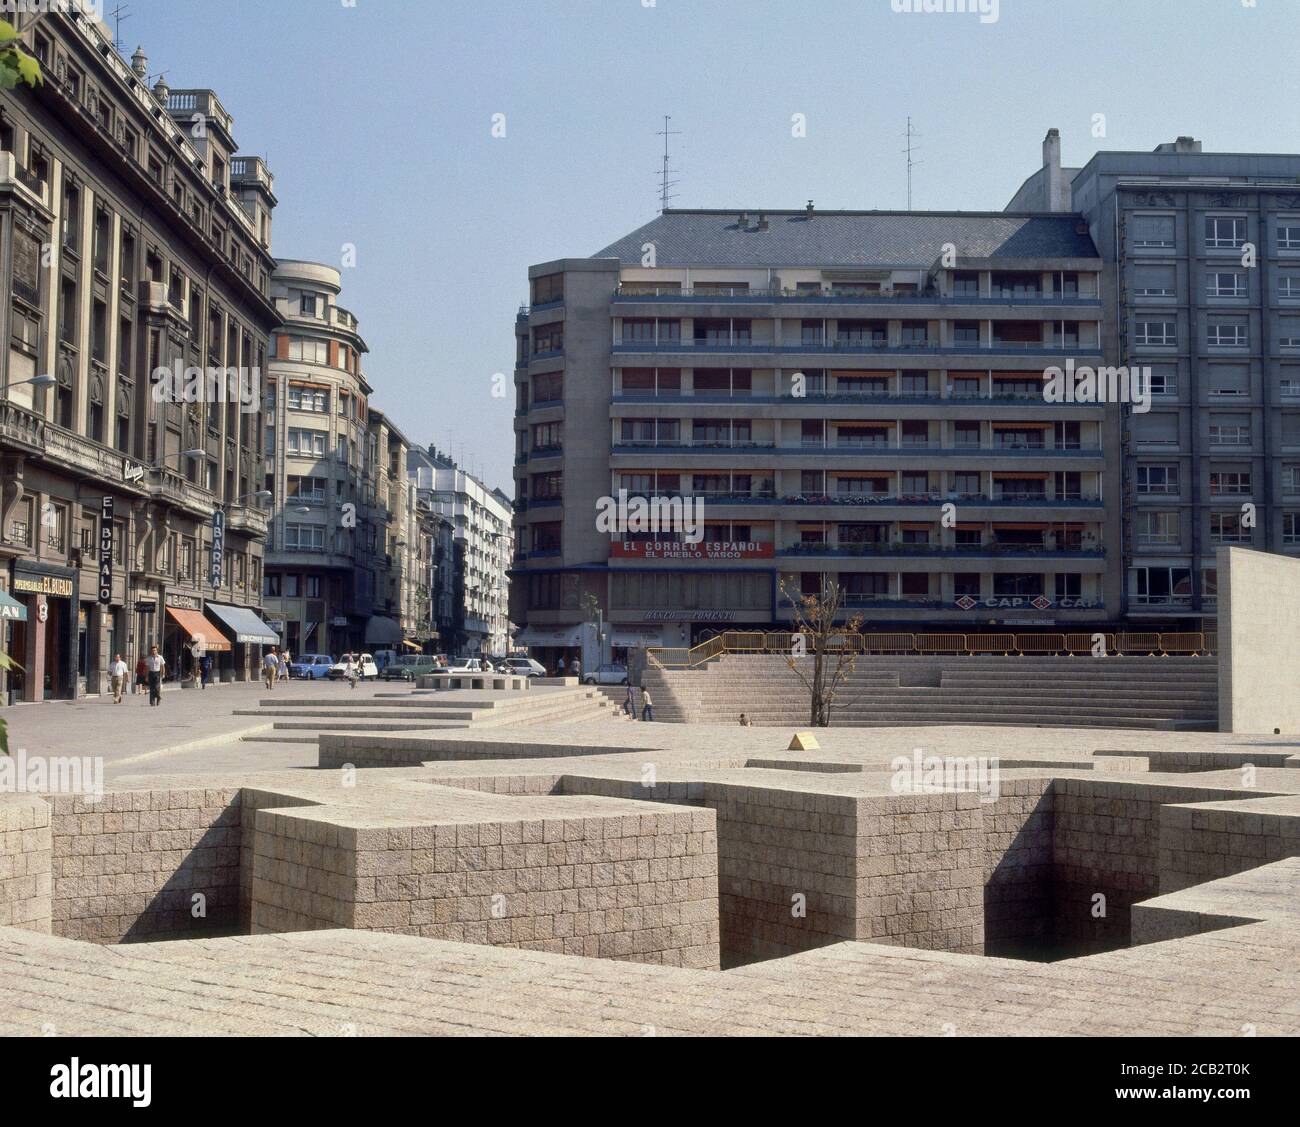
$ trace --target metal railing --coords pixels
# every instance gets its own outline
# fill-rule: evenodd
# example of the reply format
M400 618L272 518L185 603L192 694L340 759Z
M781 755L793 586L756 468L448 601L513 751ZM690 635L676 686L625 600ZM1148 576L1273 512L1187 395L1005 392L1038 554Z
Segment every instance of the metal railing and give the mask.
M838 632L828 635L822 653L846 652L863 655L950 656L996 655L1001 656L1208 656L1217 653L1217 633L1204 633L1015 633L869 634ZM802 652L813 655L818 649L816 636L791 632L747 632L731 631L716 636L694 647L651 647L646 650L652 665L666 669L695 669L725 655L793 655L797 638L803 637Z

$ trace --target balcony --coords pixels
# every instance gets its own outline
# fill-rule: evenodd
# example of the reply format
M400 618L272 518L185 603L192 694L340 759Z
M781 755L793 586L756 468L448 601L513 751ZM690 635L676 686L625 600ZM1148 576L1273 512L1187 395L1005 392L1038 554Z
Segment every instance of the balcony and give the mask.
M1057 548L989 543L974 545L913 544L896 542L882 543L851 543L847 544L795 543L778 548L777 556L825 558L910 557L967 558L1105 559L1105 549L1100 547L1080 548Z
M227 510L226 526L229 531L243 533L255 538L265 538L270 517L266 511L255 507L237 506Z
M1102 354L1098 344L1075 349L1055 348L1040 342L996 341L991 344L944 346L931 342L893 346L865 340L853 342L817 345L782 345L769 341L753 341L741 343L623 341L613 345L611 351L614 356L648 354L663 355L700 354L722 356L750 355L767 356L900 356L969 357L979 354L993 355L1013 353L1020 356L1099 358Z
M1041 390L972 395L959 394L945 395L939 391L841 391L831 392L809 388L804 396L716 392L696 393L692 395L618 392L612 396L614 403L653 405L718 405L735 406L739 404L766 405L866 405L888 404L895 405L943 403L958 406L985 404L1043 406L1046 401ZM1054 410L1078 407L1101 409L1104 405L1081 402L1051 403ZM1300 399L1300 390L1296 390L1295 397Z
M1038 293L1003 291L985 296L966 294L943 295L936 290L913 292L839 292L809 291L775 288L744 289L740 288L681 289L638 284L619 286L612 298L613 303L649 303L668 304L679 302L698 304L721 303L773 303L823 305L857 305L866 306L935 305L966 306L995 305L1018 307L1047 304L1101 306L1099 297L1074 294L1045 295Z

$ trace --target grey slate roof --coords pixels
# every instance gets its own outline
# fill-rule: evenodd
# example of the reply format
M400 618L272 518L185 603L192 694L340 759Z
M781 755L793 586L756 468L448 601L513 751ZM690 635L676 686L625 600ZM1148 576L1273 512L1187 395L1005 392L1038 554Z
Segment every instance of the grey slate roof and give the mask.
M669 210L592 257L617 258L630 266L640 263L644 243L654 243L657 267L907 267L929 267L941 254L945 244L954 243L960 258L1091 258L1099 255L1088 233L1076 233L1081 218L1072 214L1019 215L1004 213L818 212L810 221L803 211L770 211L768 231L757 231L758 210L749 212L749 229L739 230L739 210Z

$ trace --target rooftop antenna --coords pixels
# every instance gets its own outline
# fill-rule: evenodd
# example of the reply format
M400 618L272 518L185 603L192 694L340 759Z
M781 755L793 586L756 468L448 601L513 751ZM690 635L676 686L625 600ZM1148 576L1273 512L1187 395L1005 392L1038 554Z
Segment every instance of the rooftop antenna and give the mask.
M914 129L910 115L907 119L907 127L905 135L907 145L904 151L907 156L907 210L912 211L913 193L913 168L922 162L913 161L913 153L919 150L913 144L913 139L920 136Z
M671 136L681 135L679 131L670 130L671 116L664 115L664 129L655 135L664 137L664 150L662 168L659 173L660 179L660 196L661 212L666 211L670 200L677 196L669 190L678 185L679 181L670 179L670 176L677 175L679 170L670 170L669 140Z
M119 4L107 14L114 18L115 29L114 34L114 47L120 54L125 55L124 45L121 40L120 33L121 24L131 17L125 14L129 11L129 5Z

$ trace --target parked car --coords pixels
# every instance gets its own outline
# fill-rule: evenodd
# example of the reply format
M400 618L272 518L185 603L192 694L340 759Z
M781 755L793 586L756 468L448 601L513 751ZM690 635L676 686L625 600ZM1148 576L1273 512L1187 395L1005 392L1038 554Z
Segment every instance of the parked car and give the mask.
M506 673L531 677L546 677L545 667L534 659L516 656L504 659L499 666L500 670Z
M413 681L419 677L439 672L442 668L433 656L421 654L409 654L398 656L380 672L380 678L386 681Z
M345 676L346 666L350 657L354 664L359 666L360 680L373 680L378 678L379 672L370 653L353 654L343 654L337 663L331 666L328 675L330 680L342 680Z
M589 685L603 684L616 685L623 685L628 683L628 672L625 665L615 663L602 665L595 671L584 674L583 681Z
M332 656L323 654L302 654L290 664L289 671L290 678L315 680L327 678L334 663Z
M390 649L376 650L373 656L377 667L381 673L398 658L399 655L397 651Z

